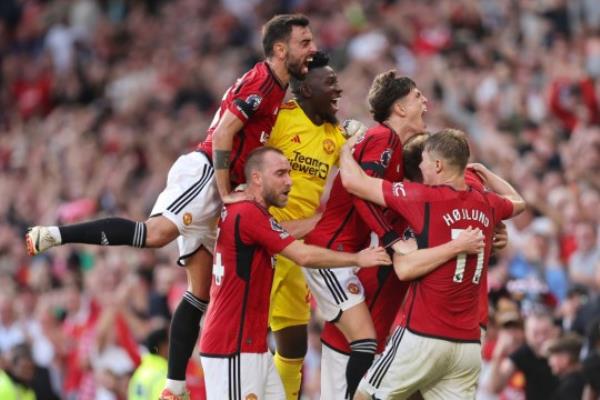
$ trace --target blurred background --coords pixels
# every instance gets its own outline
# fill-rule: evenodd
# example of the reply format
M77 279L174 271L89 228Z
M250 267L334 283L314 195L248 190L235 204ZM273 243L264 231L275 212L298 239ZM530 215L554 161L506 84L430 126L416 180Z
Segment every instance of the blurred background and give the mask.
M593 361L600 350L600 248L598 236L600 201L600 2L596 0L467 0L412 1L284 0L1 0L0 7L0 366L11 379L35 392L38 399L122 399L150 334L168 325L170 314L185 287L185 274L174 264L178 254L174 245L157 251L68 245L32 258L26 255L23 237L28 225L68 223L116 214L144 221L164 184L171 162L202 140L224 90L261 58L260 26L277 12L301 12L309 16L318 47L330 54L343 90L339 119L352 118L371 124L365 97L373 76L392 67L413 79L428 98L427 128L457 127L469 133L475 160L481 161L515 185L532 207L509 223L509 246L494 256L489 270L490 326L484 348L484 371L478 399L525 399L527 383L537 379L522 371L498 385L497 364L527 346L540 354L567 334L577 333L573 365ZM303 397L319 399L320 320L314 319L305 367ZM202 398L202 374L196 359L187 372L193 398ZM545 312L552 322L528 333ZM558 382L566 375L559 362L553 373Z

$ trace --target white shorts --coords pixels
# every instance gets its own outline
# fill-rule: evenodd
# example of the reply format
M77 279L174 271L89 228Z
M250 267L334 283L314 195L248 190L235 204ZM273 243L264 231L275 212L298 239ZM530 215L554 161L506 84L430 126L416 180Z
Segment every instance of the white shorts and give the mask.
M226 399L233 400L266 400L270 399L277 400L285 399L285 392L280 378L275 368L271 353L244 353L228 358L200 357L204 374L207 400L222 400Z
M321 357L321 400L345 400L345 396L347 388L345 372L349 358L349 355L342 353L331 348L325 344L322 344L321 349L322 352Z
M355 267L349 267L347 268L323 269L313 269L303 268L307 283L321 313L324 319L331 322L336 322L344 311L364 301L364 290L362 285L355 273Z
M216 233L216 224L222 205L214 176L214 170L207 156L203 152L195 151L179 157L169 170L166 187L157 198L151 213L151 217L161 215L167 218L177 226L179 231L178 243L180 255L178 263L184 265L185 259L192 255L202 246L212 253L214 248Z
M379 399L406 399L419 389L424 399L457 400L475 399L476 388L481 367L481 347L479 343L459 343L416 335L403 328L398 328L391 337L380 359L373 364L359 385L357 390Z

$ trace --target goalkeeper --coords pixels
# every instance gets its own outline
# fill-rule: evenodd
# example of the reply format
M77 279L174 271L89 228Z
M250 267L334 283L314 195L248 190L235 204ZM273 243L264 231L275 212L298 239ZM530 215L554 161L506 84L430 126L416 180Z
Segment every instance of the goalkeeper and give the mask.
M309 65L309 72L303 81L292 79L290 85L295 98L281 106L278 117L267 144L282 151L289 160L292 168L291 175L293 183L287 206L283 208L270 208L270 212L294 237L301 238L313 228L321 215L317 213L329 173L337 165L341 146L345 143L344 132L340 127L336 117L342 91L338 84L336 73L328 64L328 57L322 53L316 53ZM283 382L287 399L297 399L300 388L302 364L307 350L307 327L310 317L309 290L300 267L287 258L278 255L271 295L270 326L275 338L277 352L274 357L274 362Z

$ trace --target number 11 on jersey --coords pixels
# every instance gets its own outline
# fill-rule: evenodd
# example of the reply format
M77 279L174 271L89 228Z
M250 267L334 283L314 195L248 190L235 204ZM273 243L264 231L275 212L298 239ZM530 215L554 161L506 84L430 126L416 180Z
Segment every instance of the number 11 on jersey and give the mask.
M453 281L458 283L463 282L466 265L467 253L462 253L457 256L456 263L456 267L453 278ZM483 268L484 254L484 248L477 253L477 259L476 268L473 277L472 282L475 284L479 284ZM453 240L458 238L459 234L465 230L463 229L451 229L451 237Z

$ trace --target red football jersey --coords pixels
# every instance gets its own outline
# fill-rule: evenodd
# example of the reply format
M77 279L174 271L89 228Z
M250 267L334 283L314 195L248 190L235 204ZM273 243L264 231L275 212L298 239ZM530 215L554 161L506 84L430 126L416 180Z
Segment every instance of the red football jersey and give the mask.
M339 174L335 179L323 215L317 225L305 238L305 242L340 251L353 252L359 251L368 244L370 232L374 231L383 241L386 246L396 241L399 237L385 217L382 208L351 195L343 187ZM362 138L358 140L353 153L355 159L369 175L394 181L403 179L402 146L396 133L382 123L369 129Z
M241 353L262 353L268 351L267 342L269 302L274 270L273 256L293 242L294 238L277 223L267 210L255 202L245 201L224 206L218 226L218 234L214 256L213 274L210 293L210 301L201 335L200 350L202 355L215 357L225 357Z
M415 233L419 248L433 247L448 242L470 226L481 229L485 237L485 249L478 255L461 255L447 262L423 277L414 281L409 288L406 300L398 316L400 325L405 326L414 333L448 340L478 342L480 338L480 319L479 306L481 293L480 286L482 278L486 274L494 228L497 222L512 215L513 207L511 202L491 192L482 192L469 188L464 191L458 191L446 185L430 186L414 183L390 182L384 181L383 192L386 203L390 208L404 217Z
M220 107L212 121L205 140L197 147L212 159L212 135L225 111L228 110L237 116L244 124L243 130L235 135L231 154L230 175L231 182L235 186L245 181L243 170L248 154L254 149L265 144L275 123L278 111L286 92L287 86L282 86L267 63L263 61L258 63L225 92Z
M365 302L368 306L377 336L377 353L381 353L384 349L393 323L410 283L406 281L400 281L391 266L382 266L374 268L362 268L356 273L364 289ZM333 323L326 321L321 336L321 341L329 347L341 353L350 354L351 349L344 335ZM398 221L394 225L395 230L402 233L403 239L407 239L413 235L403 218L397 215L393 217Z

